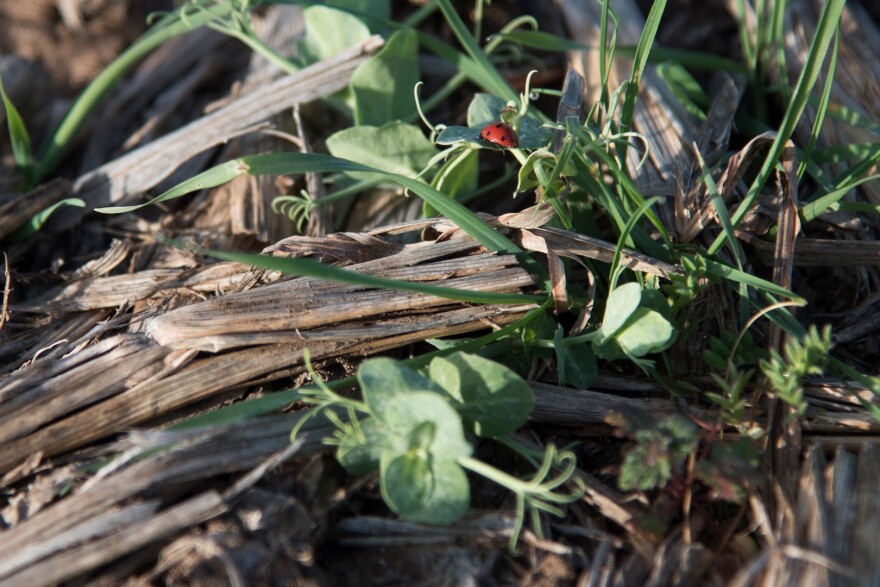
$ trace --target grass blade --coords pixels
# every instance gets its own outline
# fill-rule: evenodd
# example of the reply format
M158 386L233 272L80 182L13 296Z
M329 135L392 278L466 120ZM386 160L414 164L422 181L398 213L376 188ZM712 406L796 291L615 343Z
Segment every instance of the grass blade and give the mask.
M353 171L381 175L386 179L402 186L417 194L429 205L444 215L489 250L511 254L522 255L523 251L515 244L480 219L463 205L421 181L394 174L379 171L367 166L322 154L292 153L271 153L243 157L229 161L199 174L145 203L138 205L100 208L95 211L111 214L129 212L150 205L179 197L189 193L223 184L241 175L278 175Z
M771 147L762 167L743 200L732 217L732 222L735 227L742 219L769 178L780 158L786 145L790 139L808 101L810 94L819 74L829 46L836 32L845 0L829 0L822 12L808 56L775 140ZM721 233L707 251L713 255L720 249L727 237L726 233Z
M218 251L194 246L178 241L169 240L168 243L179 248L186 248L201 254L223 260L241 263L287 274L347 283L368 288L393 289L472 303L487 304L516 304L539 303L544 301L544 297L521 294L508 294L466 290L385 278L328 265L306 258L287 258L251 253Z
M29 185L33 182L33 159L29 134L23 119L6 93L0 78L0 93L6 113L8 132L15 162Z
M666 4L666 0L656 0L653 4L650 12L647 18L633 58L633 67L626 93L620 121L620 133L630 132L642 75L646 66ZM623 143L621 147L620 161L625 162L628 143Z

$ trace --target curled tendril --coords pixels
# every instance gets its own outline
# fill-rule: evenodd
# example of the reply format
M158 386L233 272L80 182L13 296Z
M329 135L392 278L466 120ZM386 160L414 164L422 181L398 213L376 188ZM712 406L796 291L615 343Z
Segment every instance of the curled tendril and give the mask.
M297 232L303 233L312 212L319 204L316 200L311 197L304 189L298 194L284 195L275 197L271 203L271 208L273 212L286 215L295 225Z
M420 81L414 85L413 91L415 104L418 114L425 125L431 132L431 140L434 141L435 136L445 128L445 125L433 125L428 119L421 106L419 91L422 85L425 85Z

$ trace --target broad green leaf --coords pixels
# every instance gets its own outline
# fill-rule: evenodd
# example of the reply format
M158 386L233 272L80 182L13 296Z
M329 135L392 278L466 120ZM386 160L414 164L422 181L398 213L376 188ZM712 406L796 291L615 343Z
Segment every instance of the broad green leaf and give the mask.
M667 298L659 290L648 288L641 290L641 298L639 303L639 307L650 309L659 313L665 318L672 321L672 317Z
M584 343L580 344L567 346L564 356L565 366L564 370L565 374L565 382L579 389L588 389L598 374L598 367L596 357L591 347Z
M419 80L418 51L418 35L412 30L402 30L393 34L379 53L360 65L353 74L350 87L354 97L355 124L359 126L366 125L379 126L395 120L403 120L415 111L413 88Z
M15 162L27 181L30 182L32 178L33 164L33 158L29 134L25 124L20 114L6 93L2 83L2 79L0 79L0 93L6 113L8 132Z
M396 122L392 122L380 127L366 126L353 127L337 132L327 138L327 148L333 156L359 163L383 171L413 178L424 168L436 153L436 149L417 126ZM366 177L363 173L349 172L352 177L362 180Z
M432 381L398 361L388 358L375 358L364 362L359 368L357 376L364 400L374 417L382 423L388 423L388 411L391 407L402 395L419 391L427 391L439 394L443 393L442 388Z
M639 307L632 315L623 327L615 334L614 339L624 351L635 357L640 357L650 353L658 352L666 348L672 343L675 332L673 325L656 311Z
M355 12L360 12L369 15L375 19L380 19L389 20L391 17L391 9L390 0L324 0L324 4L329 7Z
M534 406L534 398L532 390L524 380L508 367L476 355L457 352L446 357L437 357L430 363L429 372L431 379L441 386L454 401L454 406L472 432L482 437L497 437L514 431L525 423Z
M530 153L524 165L522 165L518 173L518 183L515 193L521 193L535 188L540 185L535 170L535 166L541 166L549 177L556 162L556 156L551 152L545 149L539 149Z
M388 437L388 432L384 427L372 418L368 418L358 423L360 435L354 429L341 437L339 446L336 453L337 459L342 466L353 475L362 476L373 472L379 467L381 455L391 447Z
M469 142L480 143L480 129L460 126L448 126L440 132L436 139L436 143L440 145L450 145L462 142Z
M408 517L421 511L435 486L433 475L425 456L417 451L408 451L402 454L383 453L380 471L380 485L383 497L386 503L394 512L403 517Z
M494 95L482 93L479 93L474 95L469 105L467 113L467 123L469 127L476 129L482 129L486 124L500 120L501 112L503 108L507 105L506 101Z
M444 525L453 523L466 514L470 505L470 491L468 479L464 471L454 460L431 460L430 465L433 482L432 490L420 509L404 516L407 520L431 524Z
M394 445L393 451L401 453L411 449L411 435L414 430L429 421L435 429L432 441L427 450L433 460L451 460L470 455L473 449L470 443L465 439L461 417L453 408L441 393L430 391L414 391L394 396L393 401L384 405L381 416L374 414L380 422L386 425Z
M608 297L602 325L600 330L603 338L607 339L613 337L638 307L641 297L641 288L638 283L630 282L619 286L610 293Z
M344 11L324 6L310 6L304 10L305 36L302 42L302 49L303 55L308 62L315 62L335 56L347 48L356 45L370 37L370 32L367 26L355 16Z

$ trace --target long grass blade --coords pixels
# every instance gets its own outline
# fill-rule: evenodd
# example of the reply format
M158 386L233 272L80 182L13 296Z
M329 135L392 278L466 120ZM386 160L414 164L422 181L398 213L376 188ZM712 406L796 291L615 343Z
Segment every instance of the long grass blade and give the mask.
M130 212L146 206L173 199L196 191L221 185L241 175L280 175L312 173L355 172L377 174L408 189L422 198L425 202L448 218L478 242L490 250L504 253L522 255L522 249L480 219L463 205L421 181L394 174L383 172L364 165L322 154L294 153L271 153L243 157L224 163L201 173L143 204L126 206L99 208L98 212L112 214Z
M778 133L757 176L751 185L749 191L732 217L734 227L741 221L774 170L807 104L812 89L816 82L829 46L835 34L845 2L845 0L829 0L825 6L819 20L814 38L804 67L801 73ZM708 252L713 255L722 247L728 235L722 232L711 245Z

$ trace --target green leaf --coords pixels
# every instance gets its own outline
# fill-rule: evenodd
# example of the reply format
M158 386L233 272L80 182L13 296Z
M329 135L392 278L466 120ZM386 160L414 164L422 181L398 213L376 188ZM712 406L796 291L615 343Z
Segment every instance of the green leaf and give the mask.
M364 400L374 417L384 423L388 421L387 412L394 403L401 395L418 391L427 391L439 394L443 393L442 388L432 381L398 361L388 358L375 358L364 362L359 368L357 376Z
M369 474L379 468L381 455L391 447L388 437L388 431L382 425L372 418L367 418L341 436L336 455L337 459L342 466L353 475L361 476Z
M374 19L383 19L387 20L391 18L391 6L390 0L324 0L325 6L353 12L358 12L370 15Z
M404 517L410 516L421 511L434 487L433 473L429 467L427 459L416 451L409 451L403 454L397 455L390 453L383 454L380 472L380 485L383 497L387 505L396 513Z
M429 464L433 481L432 487L421 508L402 517L412 521L440 525L444 525L454 523L467 513L470 505L470 491L468 479L464 471L454 460L429 460Z
M322 6L310 6L304 10L304 19L306 33L301 45L303 55L309 63L332 57L349 47L356 45L370 37L370 32L367 26L355 16L344 11Z
M401 30L391 36L379 53L360 65L353 74L350 86L354 97L354 105L355 121L357 125L381 125L391 121L406 118L416 110L413 98L413 88L419 80L418 53L418 38L416 32L409 30Z
M639 283L631 282L619 286L612 291L608 297L602 325L600 329L602 338L607 339L613 337L635 311L641 299L642 291Z
M440 145L451 145L462 142L467 142L480 143L480 129L460 126L448 126L439 133L436 139L436 143Z
M659 352L669 347L674 338L675 330L671 323L656 311L640 307L632 315L625 325L615 335L614 339L625 352L635 357L640 357L650 353Z
M386 425L393 438L394 450L402 453L410 449L411 435L414 430L425 423L431 423L436 429L427 451L432 459L447 460L471 455L473 448L465 438L461 418L442 394L425 391L415 391L395 396L393 401L385 405L381 417L375 413L376 418Z
M23 241L39 231L52 214L58 209L64 206L72 206L82 208L86 206L86 202L78 198L66 198L52 205L33 216L30 221L18 229L9 239L15 243Z
M585 343L567 346L564 356L565 365L564 369L565 377L565 382L579 389L588 389L598 374L598 368L596 356L590 346Z
M33 158L29 134L23 119L6 93L0 78L0 95L2 99L6 114L8 131L15 162L28 183L32 181L33 167Z
M514 431L525 423L534 406L533 391L523 379L508 367L476 355L458 352L446 357L436 357L429 365L429 376L447 392L454 402L454 406L472 432L482 437L497 437Z
M556 164L556 156L551 152L545 149L539 149L530 153L525 163L521 167L518 173L518 182L515 193L521 193L535 188L540 185L535 170L536 165L542 167L547 175L549 176Z
M326 143L328 149L333 156L359 163L385 172L397 174L405 177L414 178L429 162L436 153L436 149L418 127L400 122L392 122L380 127L366 126L358 126L342 130L328 137ZM358 180L367 178L364 173L346 172Z

